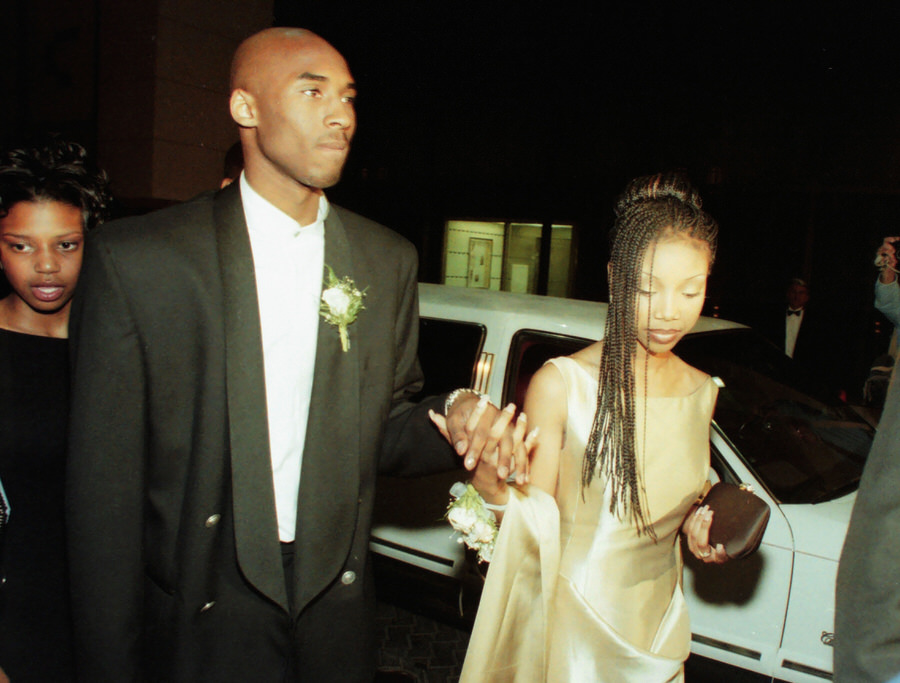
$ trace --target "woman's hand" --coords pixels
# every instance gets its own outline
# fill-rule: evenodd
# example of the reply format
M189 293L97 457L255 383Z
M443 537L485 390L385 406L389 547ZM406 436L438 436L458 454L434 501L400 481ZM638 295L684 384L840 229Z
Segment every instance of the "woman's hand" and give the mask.
M492 453L484 455L479 461L473 473L471 483L488 504L505 507L509 500L510 493L506 478L500 476L498 468L499 450L495 449ZM513 452L511 460L516 468L516 483L520 485L529 481L528 468L531 453L537 441L538 430L534 429L526 435L527 416L520 412L513 429ZM503 520L503 509L492 508L498 523ZM516 411L510 403L510 415Z
M517 483L524 484L528 479L528 458L523 456L522 445L525 438L520 438L517 445L514 426L510 426L517 407L511 403L501 411L491 404L486 397L480 398L472 394L459 397L452 405L450 414L446 417L430 411L429 416L445 438L464 459L464 466L471 471L477 468L483 460L489 460L489 466L495 470L497 479L504 481L514 471Z
M472 484L489 502L501 504L506 502L506 480L499 468L499 450L495 450L481 458L473 474ZM512 452L510 460L517 484L529 483L529 472L530 454L536 444L538 433L537 428L526 435L528 421L525 413L519 413L512 432ZM502 422L508 422L515 412L515 405L509 404L503 411L505 419L497 422L496 429L506 429ZM498 493L502 495L503 500L490 500L496 498Z
M722 564L729 559L721 542L714 549L709 543L709 531L713 518L713 511L707 506L698 506L696 510L688 515L682 525L682 532L687 540L689 551L698 559L705 563L711 563Z

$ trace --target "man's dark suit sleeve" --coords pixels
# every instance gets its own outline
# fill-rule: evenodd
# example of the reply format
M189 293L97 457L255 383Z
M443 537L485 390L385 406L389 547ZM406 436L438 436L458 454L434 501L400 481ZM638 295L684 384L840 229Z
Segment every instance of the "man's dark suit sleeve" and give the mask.
M101 240L92 235L86 253L70 324L73 374L67 489L67 523L74 621L80 680L96 682L138 680L139 640L141 632L143 595L142 526L144 491L144 449L148 434L145 425L145 384L138 336L130 317L115 267Z
M391 411L383 442L379 470L385 473L411 476L460 467L460 460L430 421L427 413L430 408L441 414L446 395L425 398L416 405L408 400L423 387L423 375L418 359L419 317L418 313L417 258L411 245L409 257L403 261L400 273L400 302L394 341L397 350Z
M882 683L900 672L900 525L900 378L895 367L893 381L871 451L861 481L839 565L836 596L835 681L851 683Z

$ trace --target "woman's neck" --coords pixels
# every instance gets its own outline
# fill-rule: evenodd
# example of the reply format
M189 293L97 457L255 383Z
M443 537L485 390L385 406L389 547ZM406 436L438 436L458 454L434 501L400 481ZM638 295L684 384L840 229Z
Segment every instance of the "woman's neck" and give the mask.
M639 395L643 394L646 388L646 396L653 397L680 395L684 390L682 384L684 380L683 373L684 366L671 350L658 354L648 353L640 346L634 360L635 389Z
M646 367L651 374L660 372L667 368L671 362L676 357L671 350L666 351L657 354L649 352L638 342L635 354L635 368L641 368Z
M40 313L34 310L13 294L0 300L0 328L16 332L38 336L58 338L68 338L68 322L70 303L68 303L61 309L52 313Z

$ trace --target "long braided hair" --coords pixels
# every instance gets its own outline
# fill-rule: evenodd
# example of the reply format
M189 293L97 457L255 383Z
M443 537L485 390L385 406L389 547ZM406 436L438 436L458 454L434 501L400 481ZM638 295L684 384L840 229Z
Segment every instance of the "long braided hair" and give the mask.
M683 175L674 172L637 178L629 183L617 201L615 223L611 232L610 299L606 321L603 352L600 363L597 407L583 462L582 491L589 486L595 475L605 478L612 490L610 512L621 518L630 515L638 531L656 537L643 497L643 483L637 460L635 399L636 389L634 362L636 357L638 296L643 262L647 252L654 253L657 243L671 237L688 237L705 242L709 248L711 266L715 256L718 225L703 209L699 194Z

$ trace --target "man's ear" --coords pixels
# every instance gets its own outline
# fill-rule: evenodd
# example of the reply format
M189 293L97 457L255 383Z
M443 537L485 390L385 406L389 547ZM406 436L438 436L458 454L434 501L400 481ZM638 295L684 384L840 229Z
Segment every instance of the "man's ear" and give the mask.
M232 118L239 126L246 128L256 127L257 123L255 99L250 93L239 88L232 91L229 104Z

